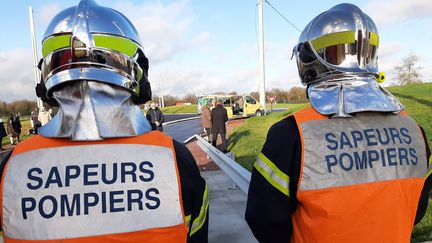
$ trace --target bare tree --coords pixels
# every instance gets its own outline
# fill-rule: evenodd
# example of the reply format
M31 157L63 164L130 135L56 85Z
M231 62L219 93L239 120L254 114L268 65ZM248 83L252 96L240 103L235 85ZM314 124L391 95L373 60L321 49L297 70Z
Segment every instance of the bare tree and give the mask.
M411 84L415 83L419 83L423 82L420 79L421 75L420 70L423 68L416 65L419 60L419 56L415 55L412 51L410 54L404 58L403 58L401 63L395 67L397 74L398 84L401 85Z

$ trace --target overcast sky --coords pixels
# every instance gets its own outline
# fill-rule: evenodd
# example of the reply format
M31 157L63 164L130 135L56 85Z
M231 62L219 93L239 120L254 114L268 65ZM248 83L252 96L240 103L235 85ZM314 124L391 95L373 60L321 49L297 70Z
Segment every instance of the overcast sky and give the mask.
M259 65L257 41L257 0L182 0L178 1L98 0L98 4L116 9L128 17L139 31L146 54L150 61L150 70L149 77L154 94L158 94L163 80L165 93L177 96L183 96L188 93L200 94L211 93L218 91L236 91L243 94L258 90L259 78ZM65 8L76 5L78 1L65 0L59 1L49 0L37 1L21 0L4 2L0 11L1 44L0 49L0 100L11 101L22 99L34 99L34 82L28 14L28 6L32 5L34 9L38 49L40 55L42 37L46 28L52 17ZM350 1L358 6L374 20L378 27L380 37L379 64L380 70L387 73L388 84L394 81L394 67L401 59L412 51L420 56L420 66L424 67L422 71L424 80L432 81L432 30L432 0L388 0L370 1ZM269 5L264 4L266 67L266 88L289 88L300 85L295 63L295 59L290 60L292 49L298 38L300 33L277 15ZM267 0L301 30L313 17L341 2L337 1L301 1Z

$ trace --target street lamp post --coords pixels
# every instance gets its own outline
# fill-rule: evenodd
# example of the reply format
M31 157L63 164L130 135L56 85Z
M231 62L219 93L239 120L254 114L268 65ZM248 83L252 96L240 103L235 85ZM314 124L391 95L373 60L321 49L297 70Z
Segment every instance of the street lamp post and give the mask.
M29 13L30 27L32 43L33 55L33 61L34 77L36 85L37 85L40 79L40 72L37 66L38 64L38 58L36 40L34 24L34 21L33 10L31 6L29 6ZM39 110L40 113L43 107L43 103L42 100L38 97L36 98L37 104L37 106Z
M263 14L263 4L264 0L258 0L259 16L259 43L260 63L260 72L261 80L259 87L260 87L259 91L259 95L260 103L263 105L264 109L264 116L266 113L266 105L265 84L265 65L264 44L264 35Z

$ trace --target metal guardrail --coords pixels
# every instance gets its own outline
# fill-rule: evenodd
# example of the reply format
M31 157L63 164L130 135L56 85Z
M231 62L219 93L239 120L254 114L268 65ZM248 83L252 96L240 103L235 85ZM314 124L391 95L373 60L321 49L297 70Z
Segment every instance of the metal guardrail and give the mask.
M251 177L251 173L229 157L210 144L204 139L201 136L197 135L195 137L200 148L209 155L212 160L230 177L233 181L244 193L248 194L248 190Z

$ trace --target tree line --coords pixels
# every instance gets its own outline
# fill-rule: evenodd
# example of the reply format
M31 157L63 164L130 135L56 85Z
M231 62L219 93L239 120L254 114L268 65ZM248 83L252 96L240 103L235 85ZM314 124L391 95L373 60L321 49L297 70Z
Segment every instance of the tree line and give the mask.
M37 108L37 106L36 101L23 100L19 100L9 103L8 103L4 101L0 101L0 117L5 117L9 115L10 114L14 114L19 113L22 115L20 116L25 116L30 115L31 112Z

